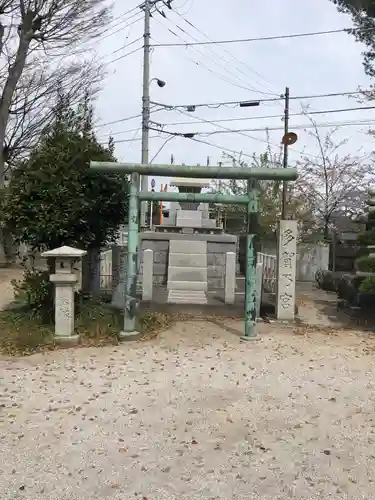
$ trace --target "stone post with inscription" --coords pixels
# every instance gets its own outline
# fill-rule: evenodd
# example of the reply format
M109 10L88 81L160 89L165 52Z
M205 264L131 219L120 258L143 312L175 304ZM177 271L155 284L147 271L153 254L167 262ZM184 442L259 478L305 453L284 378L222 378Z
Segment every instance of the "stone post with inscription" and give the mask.
M276 314L278 320L294 320L295 312L295 293L296 271L297 234L297 221L293 220L281 220L279 223L277 261L277 285Z
M75 333L74 328L74 300L76 287L79 277L75 271L74 266L88 252L67 246L63 246L43 253L40 255L45 258L55 258L55 274L50 274L50 279L55 285L55 338L56 342L61 343L73 344L78 342L79 338Z

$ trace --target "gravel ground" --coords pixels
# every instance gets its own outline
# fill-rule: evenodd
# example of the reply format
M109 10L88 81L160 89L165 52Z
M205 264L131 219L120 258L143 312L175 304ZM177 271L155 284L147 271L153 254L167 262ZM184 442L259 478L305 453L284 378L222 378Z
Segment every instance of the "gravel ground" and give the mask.
M225 326L206 322L187 322L177 325L153 341L95 349L64 350L18 359L0 359L0 448L2 455L0 470L0 499L60 500L129 499L149 500L254 499L375 499L375 422L374 407L375 369L373 347L375 341L352 333L295 335L291 328L261 324L262 340L255 343L241 344L235 334L241 324L225 320Z

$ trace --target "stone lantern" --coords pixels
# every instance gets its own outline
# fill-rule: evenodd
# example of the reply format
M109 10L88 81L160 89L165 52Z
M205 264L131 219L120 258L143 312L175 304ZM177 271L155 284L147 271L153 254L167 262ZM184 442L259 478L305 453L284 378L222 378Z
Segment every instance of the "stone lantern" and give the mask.
M57 342L73 344L78 342L79 336L74 333L74 299L76 287L79 277L74 268L75 264L81 261L82 257L88 252L67 246L62 247L47 251L41 254L42 258L55 258L55 273L50 275L50 281L55 284L55 337Z

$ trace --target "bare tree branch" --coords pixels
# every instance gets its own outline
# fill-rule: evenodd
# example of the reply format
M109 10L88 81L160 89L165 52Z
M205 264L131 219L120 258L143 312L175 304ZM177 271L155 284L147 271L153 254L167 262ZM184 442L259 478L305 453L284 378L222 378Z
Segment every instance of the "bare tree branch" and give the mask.
M72 105L79 102L88 89L93 96L98 89L98 80L102 78L102 72L91 60L84 63L73 63L56 71L42 68L23 75L18 84L9 113L9 118L4 147L5 160L7 164L4 171L6 173L22 158L26 156L38 139L43 129L48 127L53 117L53 111L59 92L64 94Z
M46 105L51 103L59 87L69 84L69 91L72 95L80 89L87 89L88 75L94 76L93 63L87 65L86 61L74 62L69 61L69 55L82 48L83 43L101 34L105 29L110 18L110 9L107 0L0 0L0 61L2 68L0 74L0 188L4 183L5 160L14 160L16 156L24 153L41 130L43 123L48 125L48 118L51 108ZM49 56L49 50L56 51L56 56ZM62 56L67 59L59 66ZM80 72L86 64L86 70Z

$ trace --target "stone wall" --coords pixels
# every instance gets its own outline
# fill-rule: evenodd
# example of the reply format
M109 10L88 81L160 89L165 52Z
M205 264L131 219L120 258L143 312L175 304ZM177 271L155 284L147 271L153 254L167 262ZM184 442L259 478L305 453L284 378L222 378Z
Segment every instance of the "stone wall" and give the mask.
M226 255L227 252L236 252L236 243L222 243L208 242L207 249L207 264L208 286L211 289L215 289L224 288L225 284L225 277Z
M237 238L230 235L194 235L194 239L203 239L207 241L207 268L208 285L209 289L213 289L224 288L225 276L226 252L236 252ZM138 282L141 283L143 272L143 251L151 248L154 252L154 285L167 285L168 264L169 244L170 239L175 239L187 240L190 236L182 234L154 233L152 235L158 235L158 239L148 237L146 232L141 235L139 258L140 257ZM225 241L214 241L221 239Z
M138 282L141 283L143 274L143 251L147 249L152 249L154 253L153 254L154 263L153 270L153 281L154 285L163 285L167 283L168 260L169 244L169 240L152 240L142 239L140 243L140 250L139 255L140 261L138 267L139 272L138 277Z
M306 244L300 243L297 247L297 258L296 277L297 281L314 282L315 280L315 275L318 269L328 270L329 264L329 256L330 250L329 245Z

